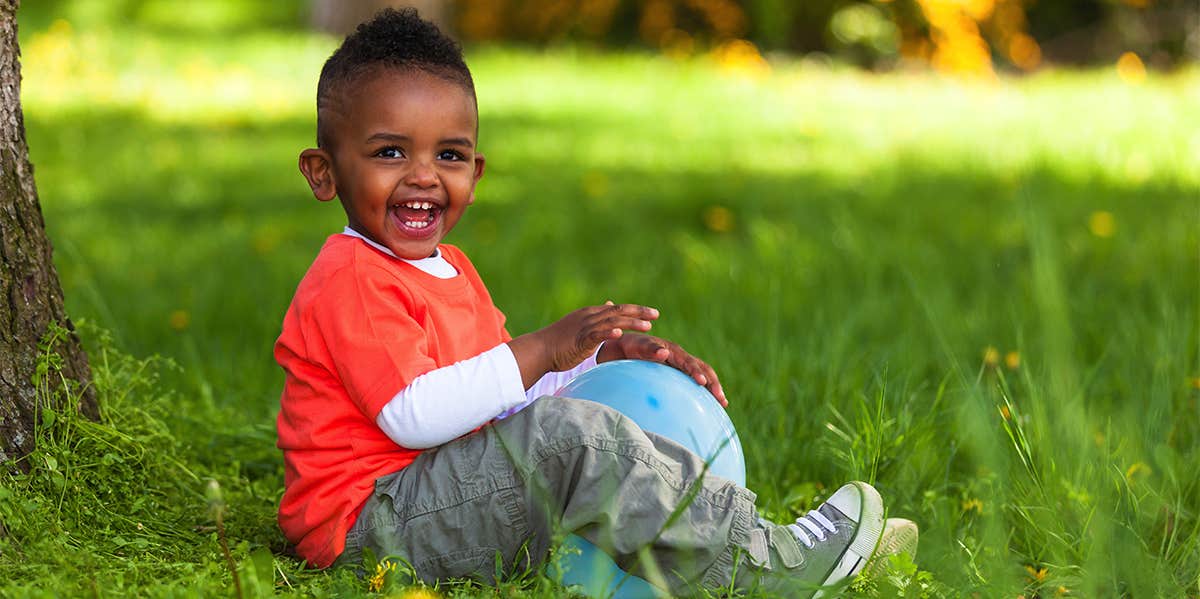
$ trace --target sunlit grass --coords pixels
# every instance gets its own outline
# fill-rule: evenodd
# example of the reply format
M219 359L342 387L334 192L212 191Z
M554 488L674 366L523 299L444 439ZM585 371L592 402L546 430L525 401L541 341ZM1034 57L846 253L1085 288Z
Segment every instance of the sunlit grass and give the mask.
M657 329L711 361L721 373L747 454L749 482L770 515L787 518L850 477L874 479L894 512L922 523L921 568L956 595L1006 596L1195 594L1200 567L1200 388L1200 111L1200 74L1152 75L1132 83L1111 68L968 84L919 73L872 75L800 62L774 62L766 72L731 71L713 60L482 48L470 50L481 106L481 147L489 159L478 201L450 238L471 254L515 333L529 331L586 302L641 301L663 309ZM71 313L111 330L116 347L138 356L162 353L180 362L151 383L126 371L107 384L132 386L138 398L168 432L162 453L222 482L237 559L282 543L271 513L283 480L271 428L282 378L269 353L290 294L322 241L345 222L336 206L315 202L294 167L297 153L312 144L315 76L335 41L323 36L259 32L217 37L79 28L62 23L22 34L26 124L44 212ZM53 554L55 538L30 536L23 554L0 552L0 587L89 589L90 571L121 572L116 588L164 596L180 588L231 589L198 484L183 474L162 487L162 521L183 522L167 536L146 533L120 518L93 542L78 515L62 515L46 530L75 531L79 553L95 548L112 561ZM366 593L365 580L302 572L294 560L276 553L281 591ZM113 534L150 543L143 558L107 541ZM130 477L112 483L142 493L148 482ZM22 532L45 524L34 509Z

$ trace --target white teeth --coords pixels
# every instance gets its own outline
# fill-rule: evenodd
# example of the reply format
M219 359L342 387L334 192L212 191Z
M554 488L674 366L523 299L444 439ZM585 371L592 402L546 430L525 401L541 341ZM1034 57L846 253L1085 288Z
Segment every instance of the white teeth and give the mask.
M434 204L430 202L416 201L410 201L402 204L403 206L411 209L422 210L428 210L434 207Z

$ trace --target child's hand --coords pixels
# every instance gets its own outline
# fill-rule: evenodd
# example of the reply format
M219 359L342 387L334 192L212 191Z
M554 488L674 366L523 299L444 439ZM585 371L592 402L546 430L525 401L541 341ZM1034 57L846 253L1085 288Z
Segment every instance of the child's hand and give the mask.
M728 402L715 372L711 366L687 352L677 344L654 336L635 334L627 334L616 339L605 341L597 357L597 363L620 359L637 359L662 363L673 367L689 375L699 384L707 388L723 407L727 406Z
M658 318L659 312L653 308L632 304L614 304L608 301L605 305L585 307L570 313L544 329L515 338L509 344L520 369L524 384L527 389L547 372L570 370L594 352L601 342L622 338L624 330L647 331L651 328L651 321Z

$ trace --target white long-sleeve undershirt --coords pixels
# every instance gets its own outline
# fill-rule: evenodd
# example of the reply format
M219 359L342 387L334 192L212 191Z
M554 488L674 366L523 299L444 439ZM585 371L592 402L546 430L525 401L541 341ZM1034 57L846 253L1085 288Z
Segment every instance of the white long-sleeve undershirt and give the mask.
M569 371L547 373L527 390L523 389L519 368L509 346L505 343L472 358L428 372L417 377L387 403L376 418L377 425L396 443L406 448L421 449L438 446L461 436L494 419L506 418L526 407L538 398L555 392L572 378L596 365L595 354Z
M391 399L376 417L376 424L396 443L406 448L421 449L438 446L465 434L494 419L511 416L542 396L554 393L577 375L595 366L598 350L570 371L546 373L528 389L524 389L518 364L508 345L503 343L479 355L420 375ZM420 260L404 260L426 273L442 279L458 276L457 271L439 254ZM383 253L395 257L394 253L346 226L343 233L361 239Z

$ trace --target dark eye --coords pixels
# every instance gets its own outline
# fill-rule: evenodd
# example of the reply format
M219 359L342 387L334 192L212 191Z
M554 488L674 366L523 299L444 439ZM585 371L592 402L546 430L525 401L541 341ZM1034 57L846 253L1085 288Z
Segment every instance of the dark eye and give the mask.
M464 159L463 155L460 152L452 150L444 150L437 155L438 160L459 161Z
M385 147L377 151L374 155L377 157L393 159L404 158L404 153L399 147L390 146L389 147Z

